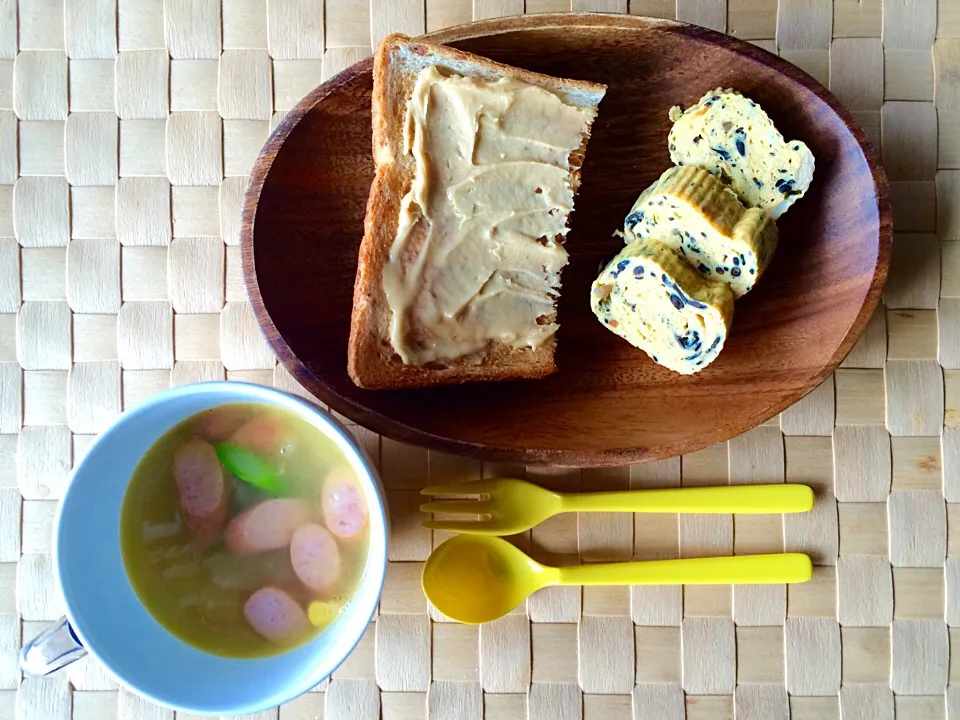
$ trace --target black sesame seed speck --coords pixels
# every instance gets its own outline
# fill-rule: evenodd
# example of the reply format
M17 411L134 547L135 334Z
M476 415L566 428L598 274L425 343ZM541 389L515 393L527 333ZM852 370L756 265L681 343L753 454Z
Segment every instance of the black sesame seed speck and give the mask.
M746 143L745 145L746 136L743 128L738 128L735 132L735 146L741 157L746 157Z
M731 157L729 153L726 149L720 147L714 146L710 149L718 154L722 159L729 161Z

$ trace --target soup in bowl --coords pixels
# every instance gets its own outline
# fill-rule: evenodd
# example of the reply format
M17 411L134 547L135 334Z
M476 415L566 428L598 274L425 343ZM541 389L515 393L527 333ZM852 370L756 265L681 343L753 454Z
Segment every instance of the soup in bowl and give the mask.
M354 595L365 570L369 544L369 511L356 474L336 445L320 428L288 409L264 403L229 403L198 412L167 431L147 452L134 471L121 508L121 550L127 574L139 598L152 616L178 638L202 650L227 657L260 657L276 654L303 644L335 622Z
M94 441L74 471L58 510L54 532L54 571L65 602L66 616L45 634L26 642L19 661L26 675L46 675L89 652L124 686L162 705L201 716L254 713L284 703L326 679L351 652L367 628L379 601L386 567L388 524L383 491L374 464L347 429L326 411L298 397L271 388L230 381L192 384L164 391L123 414Z

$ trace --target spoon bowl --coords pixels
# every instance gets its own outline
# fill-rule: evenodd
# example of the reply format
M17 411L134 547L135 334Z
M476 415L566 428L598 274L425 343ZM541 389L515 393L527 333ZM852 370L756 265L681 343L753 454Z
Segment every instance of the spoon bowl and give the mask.
M467 535L457 535L438 546L425 563L422 575L422 587L426 596L438 611L450 618L464 623L473 624L491 621L509 613L531 594L544 586L557 582L558 570L540 565L508 542L494 537Z

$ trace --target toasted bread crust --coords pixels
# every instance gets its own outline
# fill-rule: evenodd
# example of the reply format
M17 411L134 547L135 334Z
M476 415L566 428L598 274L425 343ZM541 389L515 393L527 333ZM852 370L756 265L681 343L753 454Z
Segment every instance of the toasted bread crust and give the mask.
M396 234L402 199L412 185L415 169L414 159L403 155L402 134L405 110L420 68L433 64L445 66L461 74L490 78L507 75L567 95L583 106L597 106L607 86L588 82L555 78L504 65L448 47L415 41L399 32L384 38L374 57L372 105L372 150L376 163L375 175L368 198L354 288L353 308L348 346L348 373L357 386L365 388L406 388L455 383L543 377L556 371L554 359L555 338L536 349L516 348L492 341L483 357L460 359L442 366L416 366L402 363L389 343L391 315L381 283L383 268ZM585 133L581 146L570 157L571 188L576 192L580 179L580 169L589 135Z

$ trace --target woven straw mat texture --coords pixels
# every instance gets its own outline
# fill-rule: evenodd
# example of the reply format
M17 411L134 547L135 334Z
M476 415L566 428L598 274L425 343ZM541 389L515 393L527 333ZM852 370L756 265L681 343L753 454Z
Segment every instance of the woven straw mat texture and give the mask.
M477 477L506 470L402 445L353 428L380 463L395 526L382 605L359 646L328 682L287 705L258 715L257 720L368 719L727 720L941 720L960 716L960 643L960 448L960 0L765 0L325 0L0 0L0 718L26 720L173 720L174 713L122 691L90 657L47 679L23 679L17 669L17 648L63 613L51 568L51 523L70 471L94 437L118 412L171 385L226 376L303 392L273 359L247 305L239 268L238 209L247 174L272 125L310 89L360 58L390 30L415 34L483 17L550 10L598 10L670 17L719 29L771 49L827 84L875 138L891 181L898 233L884 304L836 375L781 416L730 442L671 461L599 471L527 470L532 480L564 489L797 481L813 484L819 496L814 512L789 517L560 516L533 530L529 540L541 558L576 553L585 561L801 550L815 558L814 580L794 587L570 588L544 590L503 620L478 628L446 622L428 608L418 583L422 564L440 537L417 526L418 489L426 482Z

